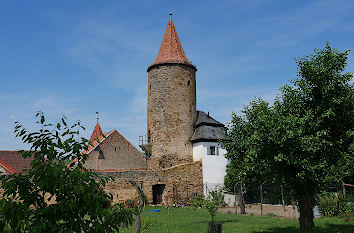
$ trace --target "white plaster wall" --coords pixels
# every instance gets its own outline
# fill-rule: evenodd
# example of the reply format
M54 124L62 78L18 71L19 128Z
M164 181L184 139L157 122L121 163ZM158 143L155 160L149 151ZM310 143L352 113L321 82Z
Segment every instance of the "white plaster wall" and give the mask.
M233 194L224 194L224 202L229 206L235 206L235 195Z
M193 146L193 161L200 161L202 159L202 155L207 153L207 148L204 148L204 146L203 142L197 142L199 143L194 143Z
M209 191L222 188L224 185L224 177L226 174L226 167L229 161L223 156L226 154L226 150L221 147L219 143L215 142L199 142L193 144L193 160L196 161L202 160L203 172L204 195L207 196ZM211 146L219 147L219 155L207 155L209 145Z

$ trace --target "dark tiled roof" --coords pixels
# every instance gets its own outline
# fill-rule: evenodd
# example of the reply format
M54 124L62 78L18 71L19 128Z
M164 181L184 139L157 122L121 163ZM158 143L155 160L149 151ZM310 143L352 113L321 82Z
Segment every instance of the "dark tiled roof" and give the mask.
M171 19L168 23L163 40L161 44L159 52L155 60L152 65L151 64L149 68L155 65L161 64L172 63L191 65L192 65L185 54L177 34L174 24L172 20Z
M197 114L194 133L191 139L192 142L210 141L214 141L216 142L220 140L225 139L224 130L224 124L221 123L212 118L208 115L205 113L201 111L197 111Z
M197 111L197 113L195 127L197 127L201 125L211 125L215 126L224 127L224 124L221 123L217 121L202 111Z
M32 157L28 158L23 158L20 152L18 151L0 151L0 158L7 163L10 167L18 172L20 172L25 169L30 169L31 165L29 164L31 163L33 159Z

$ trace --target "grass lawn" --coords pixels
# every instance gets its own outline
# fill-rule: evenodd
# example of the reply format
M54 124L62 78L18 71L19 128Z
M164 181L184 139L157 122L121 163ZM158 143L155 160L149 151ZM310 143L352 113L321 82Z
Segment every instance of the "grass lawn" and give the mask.
M169 215L167 209L163 207L145 207L142 216L143 223L147 221L151 223L151 226L143 230L144 233L178 233L200 233L207 232L208 221L210 220L209 212L203 211L199 211L188 208L170 208ZM277 217L270 217L244 216L229 214L223 214L219 213L216 217L216 222L222 223L223 231L225 233L232 233L236 232L247 233L269 232L278 233L299 233L299 224L297 220L287 219L281 219ZM315 220L315 228L314 233L336 233L340 232L345 233L354 233L354 221L349 222L345 222L344 218L320 218ZM135 232L135 227L126 229L122 229L121 233L131 233ZM161 209L161 212L150 212L151 209Z

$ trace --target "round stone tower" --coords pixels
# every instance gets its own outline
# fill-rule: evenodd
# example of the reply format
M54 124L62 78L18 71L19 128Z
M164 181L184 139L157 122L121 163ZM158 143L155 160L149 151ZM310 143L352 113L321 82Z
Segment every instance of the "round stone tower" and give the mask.
M190 140L194 132L193 126L195 122L196 112L196 67L190 63L184 52L180 42L172 19L168 23L162 43L158 54L153 64L148 67L148 92L147 115L147 138L150 150L150 158L148 162L149 169L156 169L165 168L184 163L193 161L193 147Z

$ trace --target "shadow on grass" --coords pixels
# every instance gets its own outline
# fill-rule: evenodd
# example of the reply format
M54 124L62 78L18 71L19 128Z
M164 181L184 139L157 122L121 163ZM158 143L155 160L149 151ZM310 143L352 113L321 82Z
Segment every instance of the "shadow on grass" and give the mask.
M326 224L326 226L324 227L315 227L315 230L314 228L313 233L352 233L354 232L353 225L342 225L330 224ZM286 227L282 228L280 227L276 227L265 231L255 231L251 233L298 233L300 232L299 228L295 227Z
M235 219L219 220L220 219L214 221L214 222L223 224L226 223L232 223L239 222L239 221ZM200 221L195 221L198 223L207 224L212 220L202 220Z

